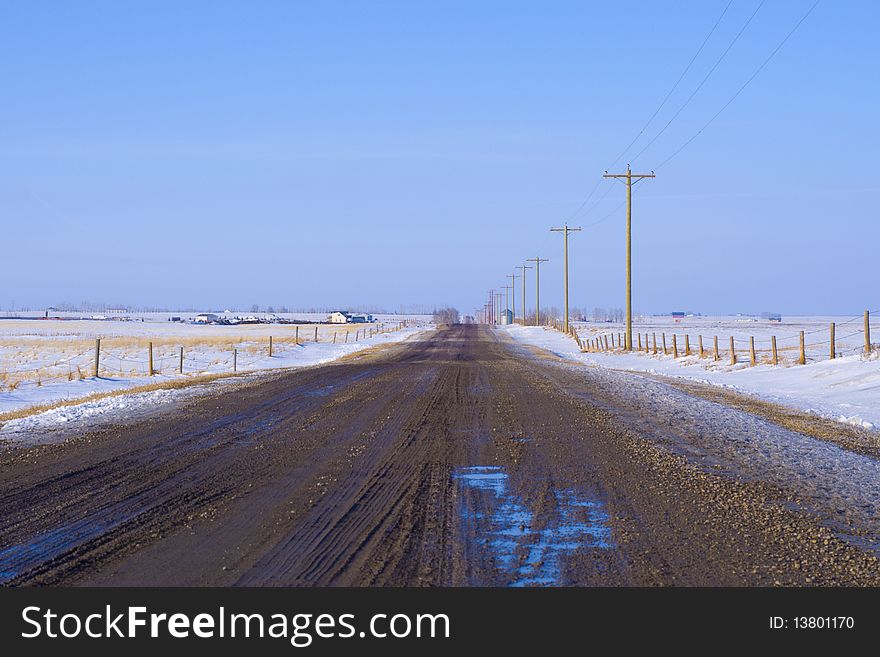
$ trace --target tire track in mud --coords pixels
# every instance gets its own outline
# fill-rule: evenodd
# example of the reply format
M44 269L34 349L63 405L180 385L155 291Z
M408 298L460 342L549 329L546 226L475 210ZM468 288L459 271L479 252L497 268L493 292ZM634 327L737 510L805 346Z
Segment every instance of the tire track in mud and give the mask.
M785 492L759 480L742 481L734 466L715 470L699 460L698 442L709 440L708 426L693 438L693 421L679 427L628 398L625 415L616 411L614 391L580 373L524 353L481 326L458 326L339 363L276 375L221 395L196 398L185 406L144 421L110 427L61 444L0 452L0 582L11 584L166 585L399 585L880 584L877 559L786 502ZM673 449L690 441L695 449Z

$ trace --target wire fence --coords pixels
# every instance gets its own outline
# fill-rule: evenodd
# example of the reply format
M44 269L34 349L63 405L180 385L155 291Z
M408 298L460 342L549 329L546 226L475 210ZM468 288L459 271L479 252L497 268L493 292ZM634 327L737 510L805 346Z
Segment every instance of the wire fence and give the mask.
M321 325L323 336L317 325L297 325L290 336L246 339L242 336L225 344L217 345L214 340L183 346L169 347L165 337L161 347L155 348L148 337L139 338L135 347L107 347L99 337L94 345L70 355L37 354L30 362L21 363L22 357L5 358L7 363L0 361L0 389L15 390L21 385L100 378L168 376L193 376L230 373L248 370L268 369L278 364L276 359L311 344L338 344L359 343L378 335L397 331L407 326L407 320L394 323L381 323L355 327L348 325L331 326ZM36 348L28 348L28 352L41 352ZM45 353L53 350L41 349Z
M728 365L798 365L851 356L874 357L880 350L880 344L872 342L872 335L880 335L880 326L871 324L871 317L880 310L872 310L843 320L830 322L825 326L788 332L776 332L769 326L762 327L763 331L757 335L743 335L744 329L707 333L701 332L701 327L668 327L672 330L643 330L639 327L633 332L630 350L626 346L625 331L618 329L611 330L574 322L569 331L583 352L627 353L631 351L654 356L671 356L675 358L706 359ZM550 326L559 330L565 329L560 321L551 321Z

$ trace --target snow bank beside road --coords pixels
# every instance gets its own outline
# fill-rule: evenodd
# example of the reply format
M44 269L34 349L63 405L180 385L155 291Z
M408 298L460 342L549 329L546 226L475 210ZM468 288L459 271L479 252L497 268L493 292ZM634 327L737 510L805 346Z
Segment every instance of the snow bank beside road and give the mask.
M55 428L79 421L121 411L128 413L178 399L184 394L191 394L192 389L180 388L172 390L155 390L98 399L79 404L62 406L23 418L10 420L0 424L0 439L42 428ZM103 393L111 393L148 384L172 383L186 380L187 375L167 374L150 377L112 378L105 377L34 385L22 385L14 390L0 392L0 413L27 409L32 407L71 401ZM424 327L414 327L388 333L382 333L355 343L305 343L280 352L271 357L265 356L248 363L247 368L239 366L239 372L253 372L318 365L329 362L371 347L405 340L428 329ZM203 390L231 379L221 379L215 382L199 384L198 389Z
M870 356L854 355L802 365L775 366L760 364L753 367L741 365L734 369L704 367L697 356L674 359L671 355L636 353L582 353L572 338L545 327L508 326L500 328L516 341L544 348L562 357L589 365L618 370L662 374L727 387L739 392L755 395L766 400L866 428L880 428L880 359L876 352ZM702 359L703 364L711 363L711 359Z

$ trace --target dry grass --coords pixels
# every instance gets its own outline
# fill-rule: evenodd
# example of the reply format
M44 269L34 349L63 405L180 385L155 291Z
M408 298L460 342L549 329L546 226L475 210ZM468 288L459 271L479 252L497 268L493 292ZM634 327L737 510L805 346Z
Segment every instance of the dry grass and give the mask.
M278 354L296 348L297 325L247 326L223 327L224 335L110 336L101 338L101 375L135 377L148 376L147 364L150 342L153 350L154 372L170 374L177 372L179 348L184 347L185 357L201 351L216 352L202 356L209 366L185 363L185 369L206 369L210 367L232 367L232 351L238 350L240 364L268 352L269 334L273 339L273 351ZM23 383L40 385L44 382L83 379L91 375L95 339L91 337L48 337L27 335L28 337L0 337L0 389L14 390ZM314 342L316 326L318 330L318 342L331 343L336 332L338 342L345 342L345 332L349 333L348 343L354 341L356 332L378 328L374 325L355 326L321 325L299 325L299 344ZM383 332L391 331L393 326L386 326ZM66 362L75 357L77 362ZM82 368L89 370L85 375Z

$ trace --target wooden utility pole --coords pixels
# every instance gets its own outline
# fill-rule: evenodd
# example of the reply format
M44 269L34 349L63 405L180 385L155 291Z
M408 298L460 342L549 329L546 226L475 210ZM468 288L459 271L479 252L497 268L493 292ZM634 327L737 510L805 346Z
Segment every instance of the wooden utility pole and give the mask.
M513 289L513 285L508 285L506 286L501 286L505 291L505 307L503 311L504 323L506 323L506 314L510 307L509 299L510 293Z
M606 171L603 178L625 179L626 190L626 350L630 351L632 347L632 295L631 264L631 205L633 178L638 182L647 178L654 178L656 174L633 174L628 164L625 174L610 174Z
M562 228L551 228L550 232L563 232L564 250L564 332L568 335L570 326L569 317L569 296L568 292L569 288L568 279L568 232L578 232L582 230L580 227L576 228L569 228L566 222Z
M549 261L549 259L543 259L539 257L535 258L529 258L525 260L528 261L535 262L536 278L536 295L535 324L536 326L540 325L540 314L539 291L539 279L540 263Z
M516 315L515 292L515 280L520 276L515 273L510 275L506 277L511 279L510 287L511 295L511 306L512 316L515 321Z
M533 268L526 265L521 265L516 267L516 269L522 269L521 279L522 287L522 317L523 325L526 326L526 276L525 271Z

